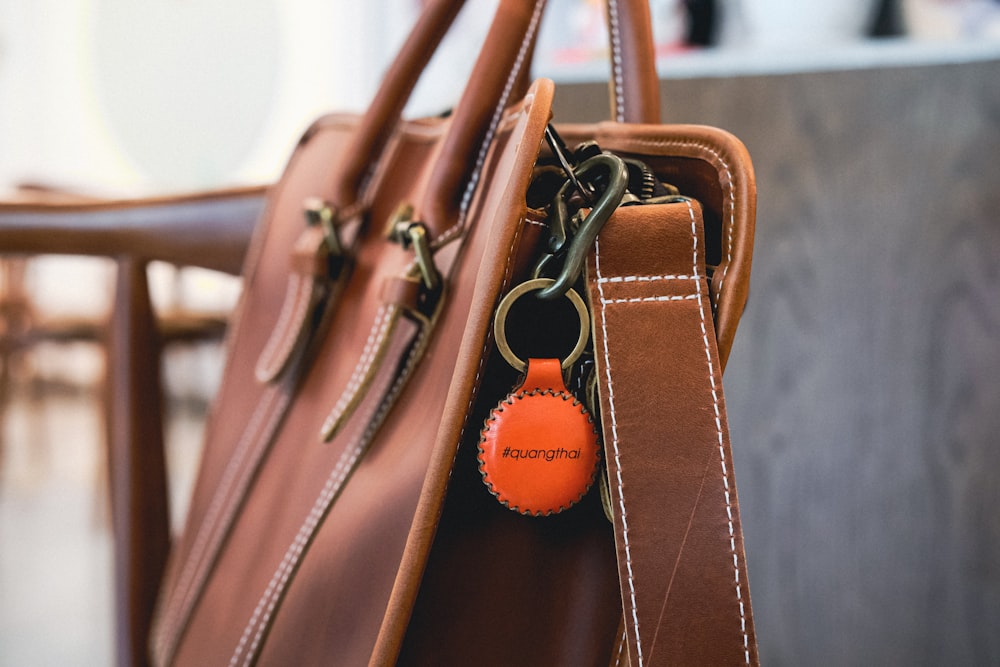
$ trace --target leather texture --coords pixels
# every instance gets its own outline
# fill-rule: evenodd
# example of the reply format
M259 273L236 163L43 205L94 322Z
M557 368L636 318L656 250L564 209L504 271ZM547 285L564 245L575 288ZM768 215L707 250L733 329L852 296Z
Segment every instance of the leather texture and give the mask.
M607 521L596 486L569 510L550 517L525 517L502 506L483 484L477 458L480 432L491 411L519 380L499 356L490 332L500 297L528 276L547 234L545 216L527 207L525 196L552 112L552 82L523 85L545 2L503 0L462 99L449 118L400 121L405 98L462 2L438 0L429 4L364 117L325 115L305 133L269 200L244 264L244 293L227 338L227 365L207 429L204 453L184 532L171 547L150 644L151 662L163 665L463 664L536 665L755 664L757 657L720 378L747 294L755 201L752 168L742 143L713 128L661 125L647 2L611 0L613 116L619 122L559 128L568 141L596 139L604 149L641 158L697 203L628 207L614 215L591 262L592 304L598 371L612 376L600 395L614 522ZM417 251L385 231L404 201L427 234L441 288L425 284ZM308 221L309 203L319 199L335 209L343 262L331 272L323 241Z
M606 123L595 126L561 126L560 132L567 141L595 140L606 149L625 156L640 156L651 165L662 179L675 185L684 193L701 203L705 237L706 265L712 268L709 286L721 365L725 367L749 293L756 211L756 184L749 153L741 141L726 131L711 127L691 125L629 125Z
M705 267L701 209L695 201L670 204L619 208L601 232L590 260L588 287L594 320L594 336L610 497L614 513L620 587L625 612L623 631L631 664L756 664L757 660L738 505L721 379L721 366L715 340ZM657 355L635 341L661 341Z
M544 236L544 222L526 209L525 196L551 113L552 83L537 81L518 102L513 97L533 46L544 3L503 0L462 100L447 119L405 122L397 117L418 65L427 60L455 3L434 3L431 23L419 23L404 53L413 60L393 66L370 114L362 118L326 117L308 130L273 196L247 265L245 298L230 340L227 366L186 531L173 550L157 615L152 654L158 664L605 664L612 661L624 609L626 638L638 627L665 628L656 652L638 640L625 651L635 664L680 659L755 660L748 592L743 593L745 656L716 640L716 616L729 620L736 588L693 594L705 578L733 579L732 552L717 573L695 573L665 596L660 575L670 556L662 539L635 535L660 529L643 518L629 537L606 520L597 492L588 493L569 511L543 518L525 517L502 506L483 484L477 458L480 431L490 411L518 380L493 350L492 321L500 296L524 278ZM596 139L607 149L644 158L665 178L704 202L715 248L715 316L732 328L743 304L735 271L752 228L752 205L741 198L752 186L749 163L739 142L716 129L613 124L565 129L570 137ZM642 102L615 112L654 122L648 50L625 39L617 47L616 98ZM308 259L318 242L305 223L304 201L328 200L339 213L347 269L325 278ZM402 201L413 203L413 219L425 226L443 287L436 292L421 286L417 254L384 231ZM635 515L663 512L660 488L626 472ZM629 585L650 591L635 614L621 587L618 563L637 544L638 578ZM623 2L611 11L619 26L649 26L646 3ZM703 346L713 323L708 281L704 282L703 331L682 331L689 345ZM706 546L694 539L681 564L718 556L710 529ZM645 329L618 342L648 355L635 341L653 339L657 332ZM620 383L642 386L641 360L625 370ZM722 495L696 506L725 517ZM680 241L691 273L691 231ZM643 227L658 225L657 210L644 211ZM648 609L668 599L662 619ZM647 421L642 439L661 430ZM311 280L323 294L303 293ZM677 620L694 613L693 626Z
M478 460L484 483L503 506L527 516L548 516L568 509L581 500L594 481L600 460L596 426L585 406L565 387L560 359L530 359L524 381L492 410L482 431Z

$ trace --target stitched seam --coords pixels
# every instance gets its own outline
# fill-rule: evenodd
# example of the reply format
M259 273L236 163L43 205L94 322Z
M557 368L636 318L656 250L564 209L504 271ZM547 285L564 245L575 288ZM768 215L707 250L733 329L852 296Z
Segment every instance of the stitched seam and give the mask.
M274 388L259 402L225 470L199 529L175 589L183 592L179 602L168 607L158 645L162 653L172 652L177 640L178 622L180 616L190 610L197 587L195 583L203 569L206 552L210 550L210 545L219 542L220 517L231 513L232 505L226 506L232 497L231 492L245 477L244 461L248 452L261 442L259 436L270 432L276 417L280 415L288 400L287 395L282 395L278 388ZM271 411L265 429L258 428L264 414ZM274 398L286 399L275 403ZM237 477L243 471L243 477Z
M351 404L371 366L388 327L391 322L391 318L386 317L388 310L384 304L379 309L374 323L364 347L362 354L342 395L325 420L321 428L321 432L325 433L342 415L347 406Z
M474 380L472 390L465 411L465 415L470 415L481 384L481 378L488 355L489 347L492 341L488 332L479 356L480 360ZM530 221L527 217L522 217L508 250L504 268L503 276L499 290L500 295L504 292L510 281L511 275L512 260L524 228L524 223ZM452 462L452 470L454 467L454 461L458 454L459 445L463 442L470 420L467 418L460 431L458 438L458 446L456 446ZM499 294L494 302L494 311L499 298Z
M696 300L700 299L700 293L680 296L667 296L665 295L650 297L620 298L605 300L601 299L605 303L619 304L626 303L659 302L665 302L691 300Z
M271 380L280 371L299 335L292 335L293 331L287 328L291 322L302 322L311 298L313 284L304 283L300 275L293 273L289 277L285 298L274 332L260 356L256 372L258 380L265 382Z
M619 641L617 654L615 662L613 667L619 667L621 663L624 653L625 646L627 642L626 630L623 628L623 632Z
M228 494L252 440L251 435L256 433L259 420L266 411L265 406L269 407L277 395L277 390L271 390L260 401L250 419L247 427L239 441L233 456L228 463L196 536L190 553L174 590L184 590L181 605L186 606L188 594L195 571L200 563L204 549L215 527L216 516L222 511L222 506L228 498ZM162 635L165 637L172 634L172 627L178 614L177 605L169 606L164 622Z
M562 512L577 504L590 489L598 473L598 458L595 456L594 471L586 488L577 497L566 504L560 506L558 510L536 511L513 504L509 498L505 498L502 491L497 490L489 473L485 468L486 462L484 458L486 453L483 447L487 438L487 431L495 431L505 406L514 406L516 401L521 401L528 397L549 396L567 402L571 402L572 407L579 408L579 413L585 417L597 436L597 425L584 404L571 393L566 391L537 387L530 390L523 390L507 396L492 410L485 422L481 437L477 447L478 469L486 486L501 504L511 510L527 516L548 516Z
M608 389L608 403L611 416L612 441L616 470L616 484L618 491L622 528L622 537L625 550L627 576L634 630L637 646L637 656L639 667L643 665L643 658L637 611L636 595L631 557L631 549L628 535L629 531L623 486L622 470L617 427L617 418L615 410L614 387L611 376L606 319L606 311L607 301L604 294L600 264L600 242L598 238L595 242L595 264L601 308L601 323L603 335L602 343L606 382Z
M735 534L730 491L729 476L725 458L723 430L719 396L716 385L714 365L712 361L705 314L704 301L701 297L701 286L698 280L698 298L701 330L705 353L710 387L713 400L715 425L724 487L725 504L735 575L735 589L739 607L739 612L746 664L750 665L750 657L746 627L746 619L740 581L740 568L735 541ZM696 273L698 256L696 219L692 205L688 203L693 239L693 265Z
M733 184L733 178L730 169L721 156L717 156L727 175L728 179L729 209L730 209L728 230L726 247L727 249L727 261L719 281L719 296L721 296L725 280L731 263L731 259L735 221L735 188Z
M304 550L307 542L318 525L325 506L337 493L351 468L360 455L362 447L360 441L343 453L321 492L284 556L258 603L243 633L229 664L232 667L237 665L255 626L257 630L247 652L244 664L249 664L259 646L263 631L276 607L278 596L289 580L291 572Z
M539 22L546 0L536 0L534 11L519 49L518 55L505 83L503 91L492 116L487 133L480 146L475 167L466 188L461 201L458 221L441 235L437 242L439 246L450 240L453 235L458 233L464 226L473 195L478 184L488 151L493 140L518 74L523 66L526 55Z
M696 280L700 277L696 275L660 275L656 276L625 276L607 277L599 279L599 282L607 283L653 282L656 281L681 280Z
M615 85L616 121L620 123L624 122L625 116L625 101L623 89L623 79L620 30L617 0L608 0L608 19L612 52L612 66Z
M165 604L162 624L154 640L154 649L163 656L162 662L169 662L182 636L182 629L189 619L192 607L204 588L205 580L244 496L250 480L255 473L261 454L271 439L291 400L291 386L286 383L272 387L259 399L247 425L231 455L197 533L178 580ZM248 457L253 465L245 464ZM209 552L216 554L208 559ZM306 300L306 304L311 303L311 298ZM296 363L301 361L301 352Z
M425 327L418 335L410 352L406 365L388 393L366 429L353 446L343 453L323 489L268 585L251 618L229 663L233 667L239 660L240 655L246 647L250 632L257 626L257 630L247 652L244 664L250 665L260 645L263 634L274 611L281 593L285 589L294 569L327 510L378 428L412 370L428 333ZM266 602L267 610L262 609Z
M718 299L722 296L724 283L726 279L732 258L733 240L735 221L735 188L733 174L731 169L726 161L719 152L710 147L698 142L678 140L651 140L640 138L629 139L629 143L648 146L661 147L672 145L679 145L699 148L710 154L722 168L727 178L726 188L729 210L728 232L726 236L726 263L719 281ZM714 311L718 304L712 307Z

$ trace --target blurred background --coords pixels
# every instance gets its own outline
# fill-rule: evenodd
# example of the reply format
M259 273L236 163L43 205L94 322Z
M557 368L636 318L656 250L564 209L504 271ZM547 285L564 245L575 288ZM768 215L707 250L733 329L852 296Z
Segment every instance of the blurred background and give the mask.
M666 121L715 124L746 141L757 168L760 204L752 297L725 378L762 663L778 665L1000 665L1000 410L1000 74L1000 2L990 0L652 0ZM314 117L329 110L363 110L421 4L418 0L201 0L0 0L0 200L136 196L274 182L299 135ZM104 367L102 338L115 266L92 258L0 258L0 665L101 665L113 662L111 562L101 398ZM607 53L602 3L591 0L550 0L534 71L557 80L556 121L594 121L606 118ZM217 326L166 349L164 360L174 524L179 529L199 459L201 425L223 361ZM470 0L458 24L409 105L410 115L439 114L457 98L466 75L453 65L472 62L496 0ZM239 295L239 279L194 269L155 264L149 269L155 305L162 314L182 310L223 322Z

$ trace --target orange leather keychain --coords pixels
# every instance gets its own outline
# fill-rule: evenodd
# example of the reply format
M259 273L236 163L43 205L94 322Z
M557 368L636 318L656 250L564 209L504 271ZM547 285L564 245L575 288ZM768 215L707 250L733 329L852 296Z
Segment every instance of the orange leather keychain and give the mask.
M571 290L566 294L576 307L581 319L581 333L576 346L566 360L550 359L531 359L526 363L515 355L506 343L505 320L511 304L523 294L546 287L555 281L543 278L529 281L512 290L498 306L495 331L498 346L506 360L518 370L526 370L524 381L492 410L483 429L479 446L479 468L485 484L501 503L510 509L528 515L541 516L559 513L579 501L591 487L598 471L599 447L595 423L585 406L566 388L563 373L580 356L589 336L589 314L579 294Z

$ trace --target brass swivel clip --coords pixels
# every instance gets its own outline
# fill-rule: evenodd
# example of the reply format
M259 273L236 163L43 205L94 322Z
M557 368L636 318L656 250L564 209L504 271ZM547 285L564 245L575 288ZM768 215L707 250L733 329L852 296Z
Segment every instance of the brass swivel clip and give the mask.
M537 292L537 298L551 300L566 293L580 277L585 260L601 229L625 197L628 184L628 170L625 162L620 158L609 153L600 153L588 158L575 167L563 164L571 175L557 193L550 209L550 235L548 250L535 267L535 277L541 277L551 262L561 260L562 264L551 285ZM569 200L576 191L586 200L591 199L586 205L590 210L584 213L584 206L571 215L569 211Z
M338 232L339 217L336 207L320 198L316 197L309 197L304 202L303 206L307 225L311 227L319 227L322 232L323 240L323 249L326 253L328 274L332 277L336 277L343 265L345 251Z
M404 249L413 248L418 269L425 288L432 292L437 290L441 284L441 276L434 262L430 241L426 225L421 222L413 220L413 206L405 203L400 205L390 219L388 229L388 235L391 240L401 244Z

